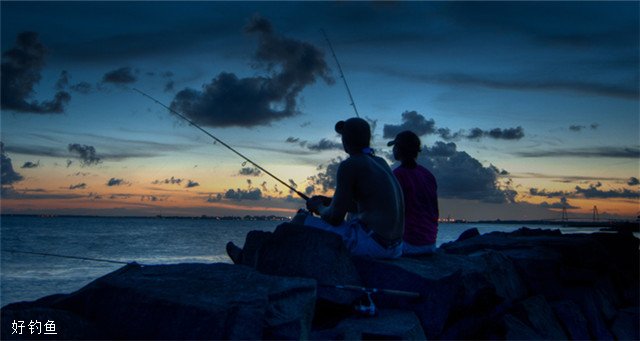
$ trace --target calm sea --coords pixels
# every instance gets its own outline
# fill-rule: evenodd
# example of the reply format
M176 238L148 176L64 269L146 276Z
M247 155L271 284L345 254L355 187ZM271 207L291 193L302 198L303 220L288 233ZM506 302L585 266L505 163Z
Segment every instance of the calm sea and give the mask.
M115 270L123 265L90 261L5 252L9 250L17 250L106 259L127 262L135 261L142 264L164 264L190 262L230 262L225 251L225 244L231 240L242 247L246 233L252 230L273 231L280 222L268 221L227 221L188 219L126 218L76 218L2 217L0 224L0 306L23 300L34 300L47 295L75 291L98 277ZM523 225L441 224L438 239L438 244L454 240L466 229L476 227L483 233L494 231L514 231ZM533 226L537 228L560 228L557 226ZM563 232L576 232L579 230L562 228Z

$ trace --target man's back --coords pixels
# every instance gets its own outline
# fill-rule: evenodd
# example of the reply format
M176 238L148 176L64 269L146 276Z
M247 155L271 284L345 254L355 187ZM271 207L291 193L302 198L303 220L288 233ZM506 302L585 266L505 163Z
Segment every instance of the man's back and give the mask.
M381 158L365 154L356 154L343 161L339 166L336 192L331 206L340 207L352 207L353 202L357 203L356 212L363 223L381 237L389 241L396 241L402 238L404 222L404 206L401 188L387 163ZM339 209L333 214L341 214Z

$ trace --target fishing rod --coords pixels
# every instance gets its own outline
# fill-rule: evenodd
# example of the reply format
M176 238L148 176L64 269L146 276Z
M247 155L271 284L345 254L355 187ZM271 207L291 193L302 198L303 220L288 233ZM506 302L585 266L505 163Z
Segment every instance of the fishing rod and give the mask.
M232 147L210 133L186 117L175 110L162 103L153 97L147 94L136 88L132 88L133 90L150 99L184 120L207 135L245 160L254 166L270 176L294 192L299 196L307 202L310 198L290 185L277 177L247 157L236 150Z
M365 293L372 294L378 293L399 296L407 297L412 298L421 298L421 293L400 290L365 287L353 285L322 285L325 286L332 287L338 289L348 290L355 291L361 291Z
M118 261L106 259L96 258L84 257L64 255L49 253L40 252L22 251L14 250L8 249L10 250L1 250L4 252L14 253L27 254L46 256L62 258L74 259L101 262L120 264L132 264L136 262L130 262Z
M332 46L332 45L324 29L320 29L320 30L324 36L327 42L333 57L334 58L338 68L341 77L343 81L348 94L349 98L351 102L350 104L353 108L357 117L359 118L360 117L358 112L356 106L346 79L340 64Z

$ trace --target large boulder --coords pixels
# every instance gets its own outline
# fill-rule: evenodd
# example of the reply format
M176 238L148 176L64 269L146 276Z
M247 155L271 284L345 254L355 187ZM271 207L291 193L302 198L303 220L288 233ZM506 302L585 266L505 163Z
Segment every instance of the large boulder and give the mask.
M312 338L322 340L332 339L345 340L425 340L425 335L419 320L413 312L404 310L379 309L375 316L371 317L353 316L348 317L339 322L336 326L328 330L320 330L312 332Z
M612 330L615 336L619 340L640 340L640 310L638 306L630 308L627 308L620 310L614 321L612 326Z
M552 304L552 307L555 314L567 335L571 340L586 340L590 338L587 322L579 306L571 300L564 300Z
M190 264L143 266L131 264L96 280L76 292L51 302L49 308L69 312L81 317L108 332L107 337L119 339L218 339L305 338L309 333L315 301L316 283L311 279L287 278L263 275L248 267L225 264ZM85 335L78 338L93 338L93 335Z
M391 260L379 260L367 258L355 258L364 286L420 293L420 299L411 299L395 295L383 294L373 298L383 307L409 309L416 313L428 338L468 338L477 337L484 332L485 324L493 318L496 312L515 301L525 297L526 289L515 268L508 258L496 252L477 252L468 256L448 254L440 252L433 255L419 258L403 258Z
M522 301L516 305L513 311L514 316L518 317L520 321L522 321L529 325L534 331L544 339L555 340L560 340L567 339L567 337L563 330L554 313L552 308L542 295L538 295Z
M335 288L336 285L361 285L361 281L350 254L337 234L313 228L296 225L289 223L283 223L277 227L273 233L260 231L252 231L247 235L242 254L242 264L250 266L262 273L271 275L313 278L318 282L318 298L341 304L351 304L357 297L356 293Z

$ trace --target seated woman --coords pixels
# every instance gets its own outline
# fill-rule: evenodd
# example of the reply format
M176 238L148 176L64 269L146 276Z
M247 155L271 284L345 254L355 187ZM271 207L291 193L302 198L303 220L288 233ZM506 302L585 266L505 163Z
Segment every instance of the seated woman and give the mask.
M436 179L430 171L417 163L417 156L421 149L421 142L418 136L410 131L403 131L397 135L393 141L389 142L387 146L393 146L393 154L395 159L401 162L400 166L396 168L393 172L402 188L404 198L405 212L403 242L403 255L411 255L430 254L435 252L436 248L435 244L438 230L439 211L437 197L437 186Z

